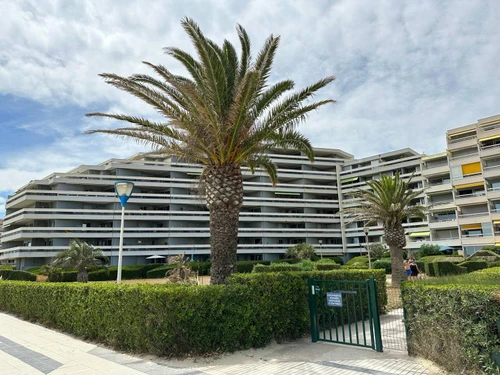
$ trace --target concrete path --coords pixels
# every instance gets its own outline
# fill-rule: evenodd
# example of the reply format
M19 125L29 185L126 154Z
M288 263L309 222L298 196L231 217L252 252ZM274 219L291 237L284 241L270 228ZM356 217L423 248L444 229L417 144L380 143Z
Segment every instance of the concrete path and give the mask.
M326 343L311 343L309 338L283 345L273 344L263 349L255 349L243 351L217 358L176 361L146 356L132 356L119 353L19 319L7 314L0 313L0 375L48 374L53 375L73 374L84 375L192 375L285 374L289 375L300 374L346 375L357 374L387 375L396 374L416 375L440 373L430 363L414 360L397 351L388 351L378 353L370 349L363 349Z

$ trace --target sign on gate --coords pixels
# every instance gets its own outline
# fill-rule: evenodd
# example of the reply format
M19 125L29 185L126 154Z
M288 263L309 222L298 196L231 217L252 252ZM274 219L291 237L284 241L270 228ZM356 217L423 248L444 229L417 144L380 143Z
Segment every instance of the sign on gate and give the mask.
M310 278L308 282L311 329L312 342L325 341L357 346L368 347L383 352L381 334L380 317L377 299L376 281L373 277L368 280L317 280Z
M342 307L342 294L339 292L328 292L326 293L327 301L327 305L331 307Z

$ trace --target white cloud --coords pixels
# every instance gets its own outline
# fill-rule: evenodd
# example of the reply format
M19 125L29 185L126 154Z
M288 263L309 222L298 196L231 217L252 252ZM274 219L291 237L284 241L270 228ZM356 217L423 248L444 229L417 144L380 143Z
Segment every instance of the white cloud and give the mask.
M0 1L0 6L8 16L0 24L0 94L8 94L37 101L49 108L78 105L83 113L107 108L112 111L154 116L154 111L134 98L105 84L97 75L102 72L112 72L125 75L148 71L140 62L144 60L163 64L175 71L181 67L162 53L162 46L176 46L193 51L178 21L186 15L194 18L209 37L219 42L225 37L236 43L235 23L240 23L247 28L252 38L254 56L269 33L280 34L282 39L275 66L273 80L292 78L301 87L327 75L337 75L337 80L317 97L333 97L338 103L314 113L301 129L317 146L339 148L360 157L408 146L420 152L434 153L445 149L445 131L500 112L499 80L500 2L495 0L476 2L444 2L437 0L402 2L398 0L367 3L361 0L272 2L267 0L240 2L219 0L207 1L78 1ZM42 174L83 164L97 163L112 156L127 156L143 148L110 137L80 135L84 129L116 126L114 122L87 118L69 124L62 119L36 126L27 125L33 132L58 134L53 144L24 149L5 156L0 171L0 191L12 190Z

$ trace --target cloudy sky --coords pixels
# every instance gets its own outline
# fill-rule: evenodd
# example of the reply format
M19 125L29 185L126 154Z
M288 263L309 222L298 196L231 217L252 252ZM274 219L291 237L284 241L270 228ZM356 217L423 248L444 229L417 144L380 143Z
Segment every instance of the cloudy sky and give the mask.
M327 75L335 75L338 79L319 95L335 99L336 103L313 114L301 128L315 146L339 148L360 157L406 147L430 154L445 150L445 129L473 123L478 119L500 113L500 1L401 1L355 1L279 1L201 0L197 1L71 0L0 0L2 19L0 26L0 218L8 194L32 180L56 172L63 172L77 165L97 163L112 157L125 157L143 149L136 145L102 135L83 135L85 129L116 126L110 121L84 118L84 114L93 111L121 112L149 116L155 114L139 101L105 84L97 75L105 71L125 75L148 72L140 61L160 63L181 74L180 67L162 53L162 47L175 46L193 51L178 21L186 15L196 20L208 37L219 42L226 38L236 43L235 24L241 23L249 32L255 53L270 33L279 34L282 38L275 65L273 80L292 78L299 88Z

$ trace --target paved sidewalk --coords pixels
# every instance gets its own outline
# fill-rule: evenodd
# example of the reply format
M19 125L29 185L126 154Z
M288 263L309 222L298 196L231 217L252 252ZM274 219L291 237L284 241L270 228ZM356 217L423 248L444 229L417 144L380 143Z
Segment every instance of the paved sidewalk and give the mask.
M273 344L263 349L254 349L223 356L216 359L166 360L154 357L131 356L119 353L28 322L23 321L10 315L0 313L0 375L48 374L53 375L71 374L86 375L192 375L285 374L289 375L300 374L344 375L359 374L384 375L401 374L412 375L435 374L439 373L429 364L408 357L398 351L389 351L378 353L370 349L363 349L325 343L312 343L306 339L283 345Z

